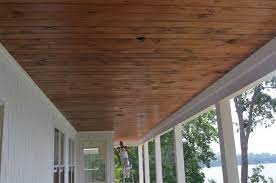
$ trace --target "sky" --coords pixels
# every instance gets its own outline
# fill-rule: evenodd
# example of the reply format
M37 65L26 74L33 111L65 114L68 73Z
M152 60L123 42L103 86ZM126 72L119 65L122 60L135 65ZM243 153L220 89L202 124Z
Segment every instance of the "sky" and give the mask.
M254 132L252 132L249 139L248 150L249 153L256 153L254 154L261 153L267 153L276 154L276 124L273 124L271 127L267 128L260 126L257 127ZM233 124L236 152L237 154L241 154L240 146L240 142L239 135L236 129L238 129ZM233 100L230 101L231 105L231 111L233 121L238 122L237 114L236 114ZM220 153L219 144L215 142L211 144L212 148L216 153ZM273 98L276 97L276 93L275 91L272 91L268 92ZM274 114L275 119L276 118L276 114Z
M267 128L261 127L263 126L258 126L251 134L249 139L248 152L251 153L264 153L268 152L269 153L276 154L276 145L273 145L272 141L275 140L276 142L276 126L274 123L271 127ZM238 134L237 129L234 124L233 126L236 149L237 154L239 154L241 153L240 148L240 143L239 132ZM233 121L238 121L236 111L235 113L235 109L233 101L231 101L231 105L232 117Z
M276 154L276 142L275 144L276 138L276 124L273 124L271 127L267 128L261 127L263 126L258 126L255 130L250 136L249 141L249 147L248 152L251 153L267 153ZM238 129L233 125L236 150L237 154L241 154L240 148L240 144L239 133L234 129ZM216 153L220 153L219 144L214 142L213 144L212 142L212 147ZM232 104L231 106L232 114L232 118L233 120L237 119L235 112L234 106Z

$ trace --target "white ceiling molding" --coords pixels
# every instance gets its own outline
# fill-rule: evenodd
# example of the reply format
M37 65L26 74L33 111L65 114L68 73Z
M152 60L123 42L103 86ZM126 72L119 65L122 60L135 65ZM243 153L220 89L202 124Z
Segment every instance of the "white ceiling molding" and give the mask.
M141 144L149 140L180 123L186 121L195 115L215 104L221 100L239 91L251 83L252 83L272 72L276 69L276 38L274 38L264 46L258 50L229 72L187 103L175 112L146 134L144 136L139 142Z

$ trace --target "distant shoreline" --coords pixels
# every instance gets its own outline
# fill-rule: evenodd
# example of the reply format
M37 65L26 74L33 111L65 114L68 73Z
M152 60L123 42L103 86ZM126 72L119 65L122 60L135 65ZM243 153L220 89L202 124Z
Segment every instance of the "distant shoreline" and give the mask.
M276 164L276 162L264 162L262 163L250 163L247 165L258 165L263 164L261 165L270 164ZM221 165L215 165L217 166L213 166L209 167L210 168L215 167L221 167ZM201 168L208 168L208 167L204 166ZM241 164L236 164L239 166L241 166Z
M202 173L204 173L206 180L205 178L205 183L206 183L210 182L208 180L214 179L213 180L218 183L224 182L223 181L223 176L222 167L212 167L208 168L206 167L202 169ZM275 172L276 168L276 163L266 163L268 164L263 164L264 168L261 174L266 177L268 178L269 177L273 179L274 181L276 180L276 176ZM253 168L257 167L259 165L253 165L251 164L248 166L249 170L249 176L251 176L253 172ZM238 166L239 176L241 172L241 165Z
M259 154L249 153L248 156L248 163L249 165L266 164L276 163L276 154L264 153ZM220 154L217 154L216 156L216 160L211 161L210 166L213 167L217 167L221 166ZM241 156L239 153L237 156L237 164L240 165L241 165ZM207 167L203 165L202 168Z

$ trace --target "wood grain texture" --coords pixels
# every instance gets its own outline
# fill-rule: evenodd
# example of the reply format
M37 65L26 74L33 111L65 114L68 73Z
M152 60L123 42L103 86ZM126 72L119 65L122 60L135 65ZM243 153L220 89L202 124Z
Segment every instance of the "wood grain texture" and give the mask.
M274 37L276 30L276 2L271 0L235 0L231 1L221 0L202 1L198 0L140 0L78 0L0 0L0 41L11 53L73 125L79 131L100 130L115 130L115 139L137 140L188 101L233 68L257 49Z

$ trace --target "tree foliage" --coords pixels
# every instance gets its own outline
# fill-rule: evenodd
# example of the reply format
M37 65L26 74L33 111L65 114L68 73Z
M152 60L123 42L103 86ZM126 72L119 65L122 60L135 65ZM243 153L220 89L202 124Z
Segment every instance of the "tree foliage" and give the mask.
M249 183L272 183L274 182L272 178L270 177L266 178L262 173L262 171L264 168L264 166L262 165L260 165L255 168L253 168L253 172L251 177L249 177Z
M210 166L211 161L215 159L215 154L212 150L210 145L213 141L218 142L218 134L217 130L215 110L210 110L197 118L184 125L182 129L183 135L183 148L184 150L186 181L192 183L203 183L205 179L204 173L201 170L203 166L211 167ZM163 178L163 182L169 183L173 183L177 182L176 177L175 155L174 140L174 131L170 131L162 135L160 139L161 143L161 147ZM151 182L155 183L155 165L154 167L155 160L155 156L151 155L154 150L154 143L149 141L149 154L150 168ZM131 150L129 155L136 168L134 170L135 177L136 183L138 180L138 165L137 148ZM122 172L118 156L115 156L116 172L116 182L121 182Z
M186 178L187 182L197 182L199 183L204 182L205 178L204 173L200 170L203 165L210 167L211 160L215 160L215 154L212 150L210 145L212 141L218 142L218 133L216 125L216 119L215 110L210 110L212 111L207 112L183 126L183 134L184 140L183 147L184 151L185 167Z
M273 114L276 110L276 98L274 98L268 93L269 89L275 92L276 84L276 78L273 78L272 80L264 82L248 90L234 98L235 106L238 118L238 124L240 137L242 157L241 179L241 183L247 183L248 175L248 143L250 135L254 130L257 126L261 125L267 128L271 126L275 121Z
M174 138L174 133L173 131L169 131L160 137L161 147L161 152L163 176L163 182L169 183L173 183L177 182L176 177L175 155Z
M149 161L150 177L150 182L152 183L156 183L156 178L155 163L155 144L154 140L149 142L148 141L149 157Z
M138 148L136 147L128 147L128 152L129 158L132 164L132 171L135 182L138 182L139 180L139 174L138 169L139 171L138 158ZM122 176L123 178L122 171L122 167L120 161L120 157L117 151L115 150L114 149L115 157L114 155L115 167L115 182L118 183L122 183L123 181Z

